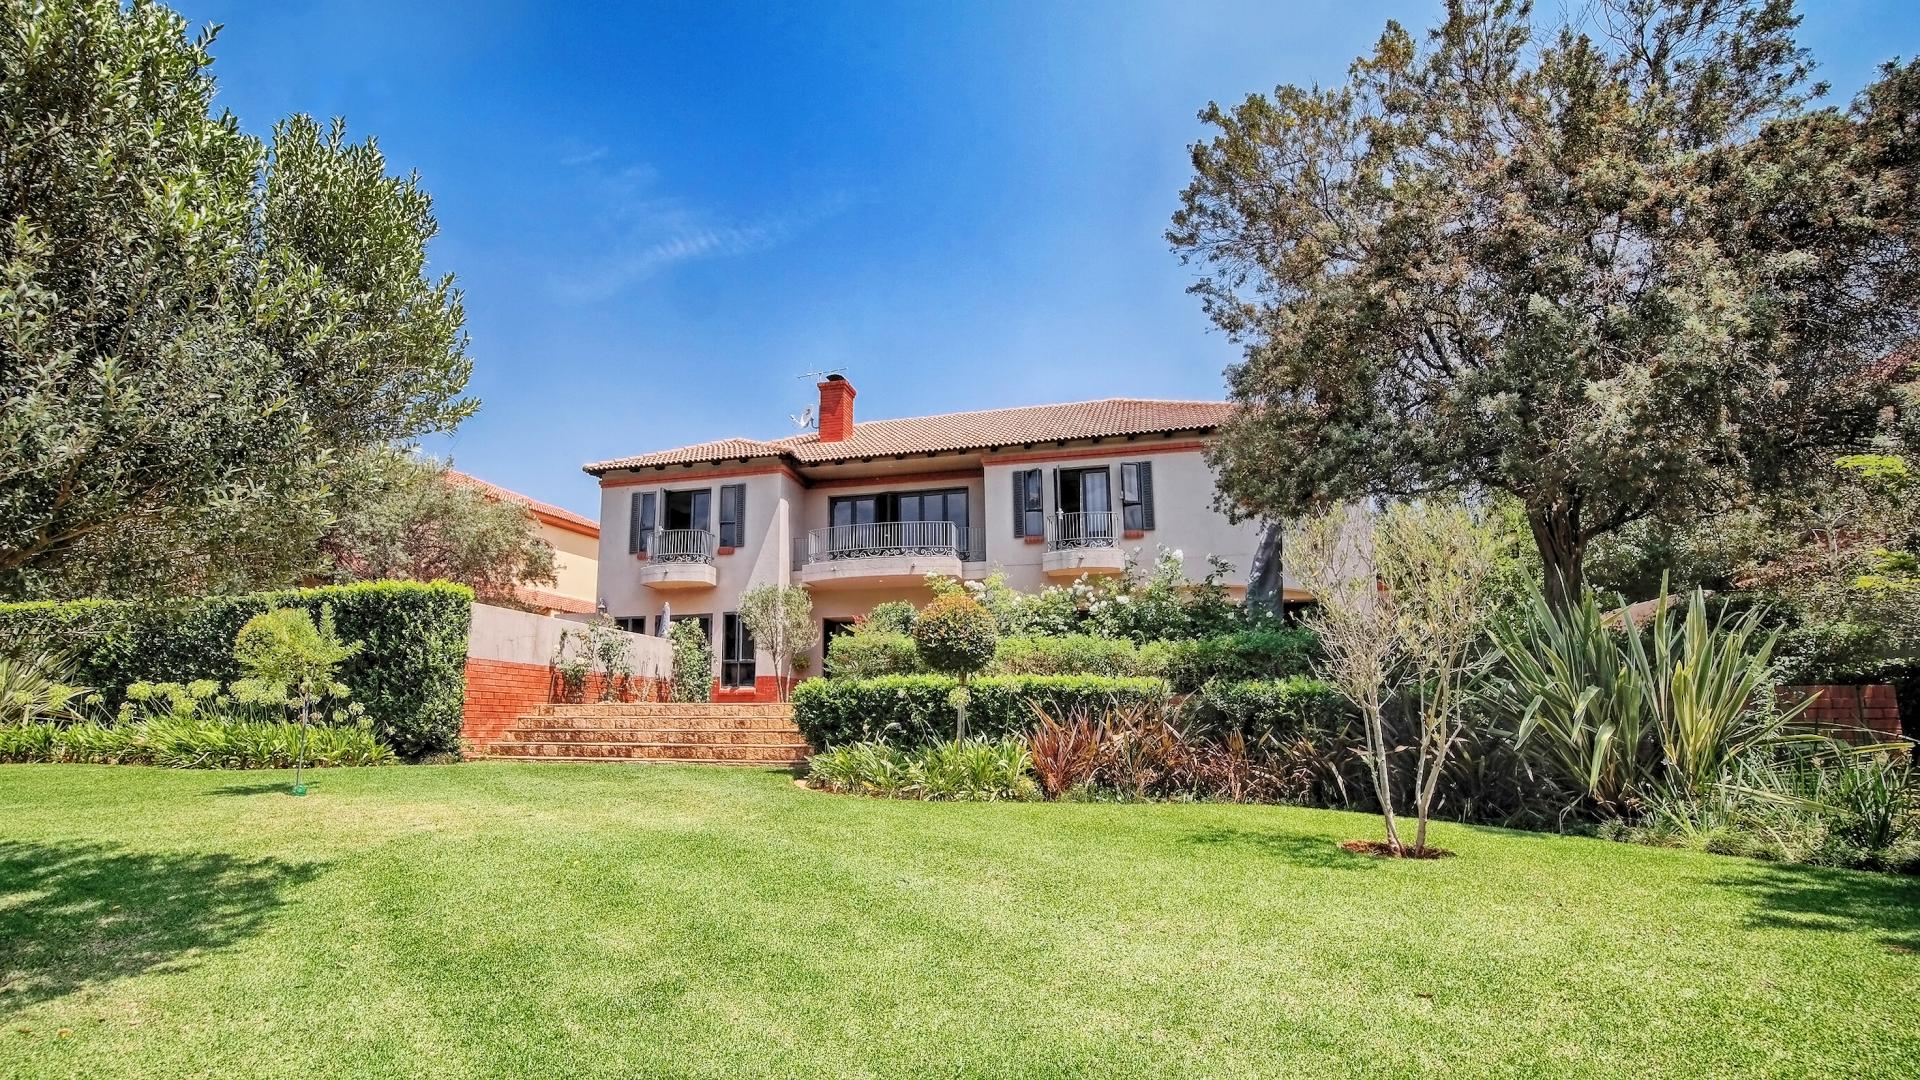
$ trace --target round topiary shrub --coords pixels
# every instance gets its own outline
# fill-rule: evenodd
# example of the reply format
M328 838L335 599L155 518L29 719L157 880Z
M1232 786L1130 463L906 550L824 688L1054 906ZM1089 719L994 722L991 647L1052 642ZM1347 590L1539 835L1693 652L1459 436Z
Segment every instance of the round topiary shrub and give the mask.
M984 668L993 660L997 645L997 621L986 608L966 595L951 594L936 598L920 615L913 632L916 649L923 664L933 672L957 676L960 682L951 701L956 711L956 741L966 735L967 677Z
M993 616L981 605L969 597L955 595L936 599L921 614L915 625L913 635L917 651L922 663L930 670L963 678L984 668L994 657L997 644L997 625Z

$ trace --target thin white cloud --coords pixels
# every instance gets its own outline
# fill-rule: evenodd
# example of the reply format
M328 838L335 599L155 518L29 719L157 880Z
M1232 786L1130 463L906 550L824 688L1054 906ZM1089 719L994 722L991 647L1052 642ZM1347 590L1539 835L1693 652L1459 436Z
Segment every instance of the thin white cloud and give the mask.
M808 208L741 221L727 221L680 198L650 193L659 180L656 172L647 166L630 166L599 174L594 185L600 220L590 247L565 267L550 275L549 286L555 297L570 303L593 303L612 297L641 281L682 264L704 260L743 257L770 250L785 243L811 223L839 211L847 201L844 194L836 194Z

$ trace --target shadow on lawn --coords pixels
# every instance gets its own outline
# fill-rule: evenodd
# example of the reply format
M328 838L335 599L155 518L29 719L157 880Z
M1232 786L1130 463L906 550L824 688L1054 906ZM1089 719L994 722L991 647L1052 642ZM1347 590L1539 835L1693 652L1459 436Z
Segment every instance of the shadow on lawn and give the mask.
M284 891L313 879L323 867L318 863L294 864L271 858L247 859L223 854L135 852L107 845L0 842L0 1013L20 1008L105 982L149 972L178 970L203 953L221 949L259 931L271 913L284 904Z
M1377 868L1379 859L1342 850L1336 841L1322 837L1221 827L1213 827L1185 836L1182 841L1189 844L1233 849L1280 859L1301 866L1319 868L1355 870Z
M233 784L214 789L205 793L209 796L250 796L274 794L290 795L292 780L285 781L247 784ZM314 781L308 781L309 789L317 787L318 783Z
M1920 878L1784 864L1761 864L1739 875L1719 878L1715 883L1752 898L1755 905L1748 922L1755 927L1871 933L1892 950L1920 954Z

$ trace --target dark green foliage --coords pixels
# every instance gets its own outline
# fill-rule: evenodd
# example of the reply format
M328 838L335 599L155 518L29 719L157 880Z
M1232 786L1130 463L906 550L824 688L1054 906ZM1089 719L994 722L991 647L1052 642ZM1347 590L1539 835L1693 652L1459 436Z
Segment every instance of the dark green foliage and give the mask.
M339 677L366 712L379 739L407 759L457 750L460 729L472 594L467 587L443 583L372 582L301 590L163 601L72 601L0 605L0 635L15 633L42 637L71 653L77 683L101 690L107 712L117 709L124 686L137 682L235 681L243 675L233 655L235 637L248 619L275 608L301 608L316 616L329 605L340 637L364 643L360 653L342 665Z
M138 764L175 768L274 769L291 768L302 753L308 767L381 765L394 763L396 754L369 731L356 727L312 726L303 734L299 723L172 718L109 726L91 722L64 726L41 724L0 727L0 762L59 762L97 764Z
M681 620L671 623L668 634L673 646L673 666L669 698L676 702L705 702L711 699L713 680L713 655L711 641L697 620Z
M998 641L991 672L1003 675L1056 675L1081 674L1117 677L1159 674L1162 652L1154 647L1142 648L1126 640L1078 634L1058 637L1007 637Z
M910 601L901 600L884 602L874 606L859 626L859 633L890 633L911 637L919 616L918 610Z
M900 675L863 679L819 679L802 682L792 694L796 721L813 747L824 749L862 741L884 741L904 748L951 738L954 712L950 697L959 684L953 677L934 675ZM1164 681L1150 678L1103 678L1087 676L989 676L970 679L969 726L972 735L986 740L1025 733L1035 725L1035 706L1059 716L1080 709L1096 711L1156 700L1168 692Z
M1208 684L1193 701L1193 733L1219 739L1237 731L1251 745L1266 745L1297 738L1323 738L1340 732L1355 719L1352 708L1330 683L1303 676L1292 676L1280 679L1235 681L1219 680Z
M914 627L914 639L922 664L933 671L964 677L982 669L993 659L997 636L997 624L993 615L978 602L963 594L937 597L921 614Z
M863 628L858 632L836 636L828 645L825 665L826 675L843 678L865 678L893 674L907 674L921 670L917 647L913 639L901 633Z
M1306 674L1322 653L1318 636L1304 627L1245 631L1195 640L1166 643L1162 672L1177 693L1194 693L1213 680L1244 680L1275 679Z

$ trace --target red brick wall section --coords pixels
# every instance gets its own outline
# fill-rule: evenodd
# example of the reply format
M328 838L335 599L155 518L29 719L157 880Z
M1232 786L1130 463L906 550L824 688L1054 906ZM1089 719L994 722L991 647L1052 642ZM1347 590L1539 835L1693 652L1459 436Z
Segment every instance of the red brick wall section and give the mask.
M502 737L516 720L538 706L558 701L558 680L551 666L471 657L464 664L467 683L463 709L462 736L476 744L482 745ZM629 700L660 696L665 686L642 680L628 695ZM603 677L589 676L583 697L587 701L599 701L604 684Z
M1890 684L1869 685L1818 685L1782 687L1780 693L1783 703L1797 702L1808 696L1815 696L1815 702L1795 721L1798 725L1828 734L1838 734L1855 742L1875 742L1898 737L1901 733L1901 723L1895 687Z
M757 676L753 688L741 687L737 688L723 687L717 679L713 683L711 697L715 703L773 703L782 700L780 684L782 680L772 676ZM785 680L789 694L796 680L790 677Z

